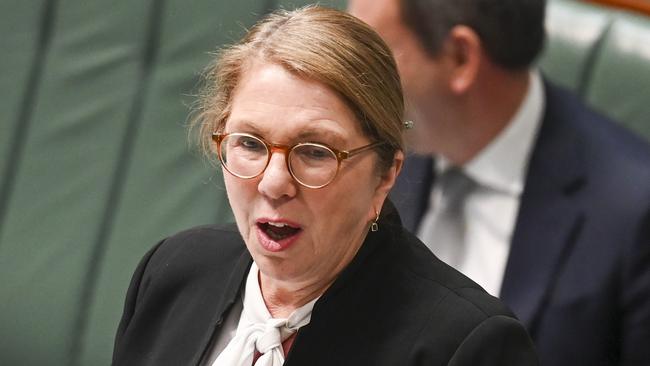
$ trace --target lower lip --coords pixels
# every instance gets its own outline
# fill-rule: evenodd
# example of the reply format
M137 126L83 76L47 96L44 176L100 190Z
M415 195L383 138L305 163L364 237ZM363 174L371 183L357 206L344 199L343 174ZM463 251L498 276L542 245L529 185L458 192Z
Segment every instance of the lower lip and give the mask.
M268 251L273 252L280 252L288 248L299 238L302 233L302 231L297 232L296 234L278 241L271 239L260 227L256 225L256 230L258 241L263 248Z

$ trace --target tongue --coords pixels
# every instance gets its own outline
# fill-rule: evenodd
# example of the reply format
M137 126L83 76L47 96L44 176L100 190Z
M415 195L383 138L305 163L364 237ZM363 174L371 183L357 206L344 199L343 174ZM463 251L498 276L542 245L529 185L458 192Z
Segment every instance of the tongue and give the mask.
M270 225L266 225L266 232L269 237L274 240L280 240L293 235L297 233L299 229L287 226L281 227L277 227Z

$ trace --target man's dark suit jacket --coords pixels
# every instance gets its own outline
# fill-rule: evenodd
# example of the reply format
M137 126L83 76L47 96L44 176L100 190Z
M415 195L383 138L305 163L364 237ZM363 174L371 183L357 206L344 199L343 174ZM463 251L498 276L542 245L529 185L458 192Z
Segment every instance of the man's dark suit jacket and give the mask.
M532 152L512 240L500 297L526 326L536 344L542 366L614 365L650 365L650 149L642 141L603 117L589 110L568 92L546 83L546 107L541 128ZM415 231L425 211L433 178L431 158L408 157L392 197L408 229Z
M531 342L523 327L497 299L488 295L473 282L435 258L417 238L403 230L396 211L389 208L384 211L393 211L380 219L378 232L371 232L354 259L315 304L310 323L299 331L284 365L371 365L375 366L444 365L464 365L525 366L538 364ZM127 295L124 312L117 334L113 365L196 365L202 363L228 311L238 298L252 261L235 226L230 228L204 227L183 232L165 240L146 255L137 268Z

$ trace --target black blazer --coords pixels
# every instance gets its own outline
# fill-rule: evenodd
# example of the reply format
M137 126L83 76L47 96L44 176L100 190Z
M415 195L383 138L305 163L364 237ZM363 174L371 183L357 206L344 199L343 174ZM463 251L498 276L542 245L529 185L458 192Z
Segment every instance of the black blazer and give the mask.
M354 259L314 306L310 323L299 331L284 365L391 365L467 365L524 366L537 364L532 344L523 327L497 299L490 296L474 283L434 257L418 239L404 230L394 209L387 207L379 222L380 231L370 233ZM238 297L252 260L235 226L223 228L208 226L185 231L163 241L148 253L137 268L128 292L123 316L116 337L113 365L196 365L201 363L229 310Z
M500 296L528 329L536 345L541 362L544 366L650 365L650 147L639 138L590 110L568 92L546 83L546 107L541 128L532 152ZM392 195L408 229L415 230L425 211L433 178L431 158L408 157Z

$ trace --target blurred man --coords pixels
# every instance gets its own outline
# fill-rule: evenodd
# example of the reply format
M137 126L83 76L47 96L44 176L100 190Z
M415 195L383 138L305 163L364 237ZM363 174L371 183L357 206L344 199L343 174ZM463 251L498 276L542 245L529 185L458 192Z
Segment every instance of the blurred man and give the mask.
M527 326L538 347L542 365L650 365L650 155L650 149L643 141L585 107L575 97L544 80L532 66L543 45L545 0L351 0L348 10L376 28L392 48L398 63L414 129L406 134L412 149L421 155L408 157L393 196L407 227L415 231L434 253L482 285L489 292L502 298Z

